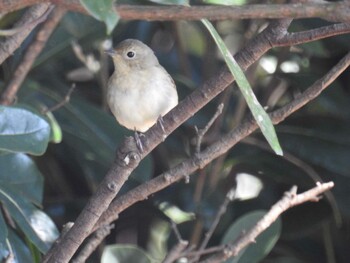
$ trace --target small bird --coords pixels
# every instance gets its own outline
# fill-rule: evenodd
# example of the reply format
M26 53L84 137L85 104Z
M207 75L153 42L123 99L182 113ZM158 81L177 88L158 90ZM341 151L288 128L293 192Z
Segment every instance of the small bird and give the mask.
M107 101L110 108L117 121L128 129L140 132L145 132L151 127L167 113L178 104L178 97L174 81L164 68L160 65L157 58L151 48L138 40L132 39L127 39L118 44L114 49L106 52L113 58L115 70L108 82Z

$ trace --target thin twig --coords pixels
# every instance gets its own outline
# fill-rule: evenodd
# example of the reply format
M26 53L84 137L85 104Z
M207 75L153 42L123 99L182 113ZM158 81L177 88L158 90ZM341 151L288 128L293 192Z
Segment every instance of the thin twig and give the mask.
M171 263L175 261L179 256L185 250L188 245L188 241L184 240L180 240L170 251L167 255L165 259L164 258L163 263Z
M187 258L194 257L199 258L200 256L214 253L222 251L226 248L227 245L225 244L223 245L215 246L207 248L207 249L192 251L185 252L180 255L179 258L183 258L181 257Z
M2 64L21 44L24 40L34 28L37 24L34 23L30 26L28 26L23 30L19 33L13 36L7 38L1 42L0 47L0 64ZM32 7L28 10L25 13L21 18L15 25L15 27L20 27L28 24L28 21L36 21L46 13L50 6L50 3L42 3L44 4L39 4ZM0 7L1 12L4 9ZM7 1L6 5L10 2Z
M232 202L235 198L236 189L235 188L231 188L227 193L224 201L221 205L208 231L205 235L205 238L201 244L199 248L199 250L204 250L206 247L216 228L221 218L224 214L225 213L230 202Z
M182 240L176 244L171 250L163 261L163 263L170 263L174 262L188 245L188 241Z
M283 198L274 205L271 208L263 218L258 222L249 230L242 235L232 244L227 244L209 248L207 249L200 249L196 251L185 253L179 256L188 258L192 256L198 257L205 254L218 253L218 254L202 262L209 263L223 262L229 258L235 256L245 247L252 243L256 238L258 236L274 222L275 222L280 215L287 210L295 206L308 202L315 202L319 201L320 197L319 196L334 187L334 182L329 182L327 183L317 183L315 187L303 193L299 194L296 193L297 188L293 186L290 191L286 192Z
M176 237L179 242L183 240L179 231L175 222L173 221L171 221L171 226L174 233Z
M175 222L173 221L171 221L171 226L176 237L178 241L178 242L170 251L162 262L165 263L171 263L175 261L184 250L185 250L189 243L188 241L182 239L182 238Z
M114 227L113 223L112 225L108 225L104 226L99 229L88 239L86 244L84 246L80 251L76 258L72 260L72 263L84 263L88 259L92 252L96 250L96 249L104 239L107 235L109 235L111 231Z
M209 229L205 235L205 237L198 249L200 251L204 251L217 226L220 221L222 216L223 216L226 211L229 204L231 202L235 199L235 188L231 188L227 193L225 198L223 202L217 212L211 225ZM199 258L199 254L197 256L190 260L190 262L197 262Z
M290 191L286 192L283 198L274 205L271 208L264 217L260 220L249 230L243 235L238 238L233 244L229 244L224 250L212 256L208 259L202 262L205 263L214 263L223 262L229 258L235 256L244 248L253 242L256 238L259 235L266 229L274 222L275 222L280 215L287 210L293 207L309 201L313 202L317 202L320 198L319 196L326 191L334 187L334 182L322 183L324 184L319 183L313 188L301 194L297 194L297 187L293 186Z
M0 103L4 105L9 105L13 103L15 99L17 93L20 87L31 68L35 60L40 53L43 49L47 41L58 24L65 12L66 11L60 8L56 8L53 12L52 16L45 22L38 33L37 33L35 41L31 44L25 54L21 63L15 71L11 80L4 91L1 96Z
M50 14L54 7L52 4L45 12L43 15L37 18L32 21L29 21L28 23L12 28L13 29L0 30L0 36L11 36L21 32L24 30L28 29L32 30L34 27L43 22L47 19L48 15Z
M41 114L42 113L44 115L49 112L52 112L60 108L66 104L70 101L71 95L73 92L76 86L74 83L73 83L71 87L68 91L63 100L59 102L53 106L47 109L42 110Z
M216 112L203 129L198 129L196 125L195 127L197 135L196 146L196 154L200 153L200 149L202 141L204 136L213 124L218 117L222 112L224 105L222 102L217 108Z

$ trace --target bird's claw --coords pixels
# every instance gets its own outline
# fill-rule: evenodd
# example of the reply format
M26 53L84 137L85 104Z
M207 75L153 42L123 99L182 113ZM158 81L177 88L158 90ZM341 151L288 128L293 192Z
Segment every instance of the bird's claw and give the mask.
M142 133L140 133L135 130L135 132L134 136L136 144L141 153L143 152L143 145L141 140L141 136L142 137L146 136Z
M164 124L163 126L164 122L163 117L160 115L157 120L157 125L158 123L161 128L164 134L166 133L164 128Z

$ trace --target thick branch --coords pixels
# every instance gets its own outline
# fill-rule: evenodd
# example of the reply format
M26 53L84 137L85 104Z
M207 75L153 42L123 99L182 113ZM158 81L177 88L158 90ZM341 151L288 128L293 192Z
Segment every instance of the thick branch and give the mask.
M265 5L261 4L237 6L194 6L190 7L182 6L173 6L170 8L167 6L143 6L123 5L117 6L117 10L122 19L129 20L137 19L148 20L199 20L205 18L211 20L254 19L258 19L307 18L319 17L329 21L350 22L350 5L344 2L338 2L337 4L333 3L319 4L312 3L300 4L285 4L281 5L277 4L271 4Z
M261 4L238 6L194 6L190 7L184 6L173 6L149 5L145 6L139 5L116 5L117 11L121 18L127 20L147 20L151 21L160 20L164 21L175 20L199 20L205 18L212 20L243 19L271 19L294 18L322 18L330 21L345 22L350 22L350 7L348 2L342 1L343 2L321 3L276 4L271 4L265 5ZM46 2L42 0L29 0L25 1L21 0L16 1L0 0L0 9L3 12L10 12L37 3ZM58 6L61 6L71 11L87 13L78 0L51 0L50 2Z
M79 252L79 253L76 258L71 262L73 263L82 263L86 262L89 257L96 249L105 238L105 237L109 235L111 231L114 227L114 225L107 225L102 227L98 230L90 237L89 238L84 246Z

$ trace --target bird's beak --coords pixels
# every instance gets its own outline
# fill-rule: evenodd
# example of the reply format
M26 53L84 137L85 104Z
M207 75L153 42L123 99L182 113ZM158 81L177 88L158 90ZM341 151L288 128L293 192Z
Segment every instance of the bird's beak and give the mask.
M118 53L116 51L112 49L108 49L108 50L103 51L110 56L112 56L112 57L116 55Z

